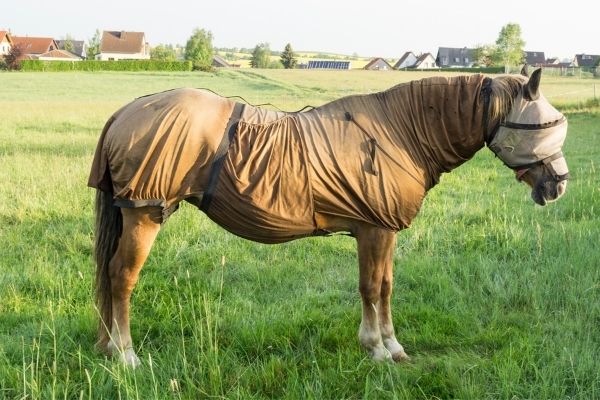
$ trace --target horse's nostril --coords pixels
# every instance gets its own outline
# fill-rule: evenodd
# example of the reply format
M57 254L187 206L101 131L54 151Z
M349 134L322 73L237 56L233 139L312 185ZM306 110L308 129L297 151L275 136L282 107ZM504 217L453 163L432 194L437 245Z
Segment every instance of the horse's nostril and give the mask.
M557 184L557 192L558 196L562 196L566 190L566 181L562 181Z

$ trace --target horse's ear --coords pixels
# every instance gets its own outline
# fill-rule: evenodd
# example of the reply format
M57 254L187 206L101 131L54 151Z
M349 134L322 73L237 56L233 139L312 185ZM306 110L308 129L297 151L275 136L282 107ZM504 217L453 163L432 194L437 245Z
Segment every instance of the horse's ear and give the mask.
M522 73L520 74L526 77L529 77L528 64L525 63L522 68L520 73Z
M539 99L539 86L541 78L541 74L542 70L541 67L533 72L528 82L523 89L524 97L528 100L533 101Z

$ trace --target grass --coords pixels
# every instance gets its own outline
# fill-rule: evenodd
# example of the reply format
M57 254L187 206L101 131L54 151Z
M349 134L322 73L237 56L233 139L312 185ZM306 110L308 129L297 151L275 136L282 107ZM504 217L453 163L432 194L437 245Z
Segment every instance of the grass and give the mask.
M134 294L132 334L144 366L136 370L127 369L94 351L95 313L92 305L93 265L92 260L93 192L85 187L92 154L104 121L118 107L137 96L179 86L208 87L226 95L241 95L254 103L271 102L291 111L351 93L376 91L425 74L401 73L302 71L225 71L214 74L182 73L0 73L0 387L0 399L103 399L289 398L524 399L528 398L577 399L600 398L600 279L599 222L600 113L595 102L564 95L561 105L569 111L570 132L564 149L573 177L563 200L544 208L533 205L527 190L486 149L452 173L430 192L413 227L399 234L395 255L394 319L399 337L414 361L400 365L377 364L368 359L356 340L360 313L355 243L348 237L310 238L278 246L259 245L235 237L216 226L193 207L184 205L163 227ZM543 83L545 93L560 93L591 84L589 80L551 78Z

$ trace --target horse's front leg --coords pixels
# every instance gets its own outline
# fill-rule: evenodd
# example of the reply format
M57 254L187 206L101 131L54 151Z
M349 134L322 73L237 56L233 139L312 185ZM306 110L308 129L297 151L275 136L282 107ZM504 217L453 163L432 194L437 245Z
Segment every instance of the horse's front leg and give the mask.
M399 362L410 358L405 352L403 347L396 338L394 330L390 303L393 286L393 251L394 245L392 245L392 253L388 259L384 261L384 270L381 287L380 300L378 307L379 324L383 343L385 347L391 354L394 361Z
M389 300L391 296L392 280L392 257L395 244L395 233L385 229L364 225L359 228L354 232L357 239L360 276L359 288L362 299L362 319L359 331L359 339L361 343L375 360L399 359L400 352L405 355L403 350L395 338L393 330Z

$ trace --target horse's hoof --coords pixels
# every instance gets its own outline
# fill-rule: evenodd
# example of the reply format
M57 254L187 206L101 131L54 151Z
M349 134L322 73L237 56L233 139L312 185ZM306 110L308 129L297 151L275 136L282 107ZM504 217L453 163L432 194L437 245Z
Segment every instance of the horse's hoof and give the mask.
M141 363L141 362L133 350L133 349L130 348L118 353L120 361L126 366L134 369L142 364Z
M399 362L403 362L410 361L410 357L403 351L401 351L393 354L392 357L393 361L399 363Z
M393 358L391 353L385 348L382 346L371 350L370 353L371 357L374 361L381 362L392 361Z

